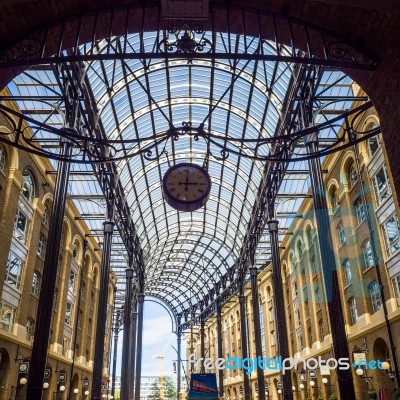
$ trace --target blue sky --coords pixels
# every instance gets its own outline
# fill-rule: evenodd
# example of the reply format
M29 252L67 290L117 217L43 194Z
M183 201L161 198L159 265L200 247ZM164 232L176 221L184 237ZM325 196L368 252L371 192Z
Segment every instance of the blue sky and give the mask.
M160 360L154 357L161 352L165 355L164 364L164 375L177 376L173 372L173 360L177 360L177 355L172 346L177 347L177 338L176 334L172 332L172 325L170 316L162 306L151 301L145 301L144 306L144 321L143 340L142 363L142 375L158 376L160 373ZM117 376L120 375L122 352L122 335L121 333L118 344L118 356L117 360L118 364L117 372ZM184 339L182 341L182 358L186 358ZM181 370L182 376L184 375L182 368Z

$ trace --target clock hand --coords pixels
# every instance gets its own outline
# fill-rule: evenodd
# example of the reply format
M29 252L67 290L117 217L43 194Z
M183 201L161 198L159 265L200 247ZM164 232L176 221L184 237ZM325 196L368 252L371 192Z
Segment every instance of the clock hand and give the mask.
M188 172L187 174L185 184L185 190L188 190Z

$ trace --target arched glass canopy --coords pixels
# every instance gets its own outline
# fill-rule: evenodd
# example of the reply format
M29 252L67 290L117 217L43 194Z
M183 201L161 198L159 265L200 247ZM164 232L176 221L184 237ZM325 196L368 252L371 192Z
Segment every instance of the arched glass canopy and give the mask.
M162 58L159 53L170 32L163 30L121 36L95 42L95 46L83 45L78 50L83 55L114 53L115 57L89 59L83 64L66 66L67 71L77 68L91 101L80 101L83 114L91 107L96 109L98 129L113 143L114 161L142 250L145 294L163 301L178 315L203 301L221 283L234 282L242 251L246 247L263 177L270 161L263 159L277 150L271 140L258 147L259 140L275 138L285 133L285 122L294 129L298 116L296 109L299 101L295 88L300 75L298 65L278 57L296 53L295 49L247 35L208 31L201 34L205 49L211 43L215 53L234 52L241 54L268 54L278 58L214 58L205 50L204 57L191 58L188 54L173 58ZM63 127L63 112L66 92L58 65L37 65L18 75L8 87L9 93L2 96L3 100L14 99L24 115L39 123L58 129ZM352 108L356 99L361 105L369 99L357 95L358 87L344 73L329 67L319 68L316 90L314 94L315 122L321 125L319 136L321 148L328 147L339 135L342 115ZM204 207L191 213L179 212L165 202L162 192L162 179L169 166L184 162L207 166L212 182L210 198ZM294 218L300 217L298 210L303 198L309 195L308 164L302 157L305 153L302 140L293 141L291 156L300 160L288 163L276 200L281 240ZM105 201L92 164L73 163L69 191L84 219L101 246ZM118 234L113 238L112 265L119 277L117 301L123 301L124 271L129 261L123 241ZM57 138L51 130L45 130L32 123L31 128L38 145L57 154ZM255 262L260 269L270 258L269 236L265 228L261 233L257 244ZM136 54L156 52L158 57L119 58L118 53L127 51ZM335 123L326 123L336 118Z

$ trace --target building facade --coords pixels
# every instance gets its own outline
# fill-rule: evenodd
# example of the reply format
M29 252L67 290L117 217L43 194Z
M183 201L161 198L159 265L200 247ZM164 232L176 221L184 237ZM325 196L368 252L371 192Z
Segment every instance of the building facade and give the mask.
M26 387L26 377L29 370L29 361L33 342L38 301L40 291L55 181L52 171L56 168L46 159L30 155L23 151L0 144L0 274L4 279L0 285L0 400L24 398ZM99 291L99 271L101 267L101 253L97 239L89 236L89 229L82 220L72 200L67 200L59 260L57 268L56 294L53 305L52 324L47 363L44 398L49 399L85 395L90 389L96 327L97 302ZM106 343L104 355L104 379L106 383L109 367L109 353L112 318L113 296L117 278L111 273L108 300ZM7 121L0 121L0 125L7 128Z
M374 360L390 363L389 373L382 369L364 370L361 377L352 370L357 399L374 398L373 391L392 395L396 386L393 357L400 359L400 263L399 209L386 156L386 151L380 136L376 136L357 145L326 157L322 163L329 210L331 243L335 256L346 328L347 340L351 358L354 352L364 353L367 361ZM275 312L271 265L268 261L258 276L260 318L263 359L279 357L276 330L276 318L285 318L286 322L290 357L304 359L319 358L327 360L333 357L332 342L326 297L313 201L310 195L305 197L285 234L280 250L281 269L284 292L285 315L277 316ZM334 369L316 369L316 373L308 371L301 362L291 372L294 399L336 399L337 379ZM222 307L222 358L243 357L242 351L239 300L237 296ZM243 369L223 370L224 399L235 400L244 398ZM205 358L218 359L218 325L215 316L205 322ZM248 357L255 359L256 355L250 282L245 289L247 321ZM277 400L281 397L281 376L271 363L271 368L264 371L266 387L266 398ZM194 353L194 359L200 358L201 350L200 327L196 326L187 335L187 357ZM358 125L379 125L376 113L363 114ZM251 399L258 398L257 370L250 373ZM188 371L200 372L201 363L195 367L187 366ZM207 372L216 372L218 378L218 372L214 367Z

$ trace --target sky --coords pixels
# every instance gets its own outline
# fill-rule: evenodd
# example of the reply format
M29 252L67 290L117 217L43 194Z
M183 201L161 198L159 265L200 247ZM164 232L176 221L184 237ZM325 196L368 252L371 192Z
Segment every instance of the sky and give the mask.
M177 377L173 370L173 361L177 359L177 354L175 350L177 347L177 335L172 332L172 324L171 319L167 311L160 305L152 301L145 300L144 305L143 349L142 354L142 375L160 376L160 360L154 357L161 353L160 352L164 354L164 375ZM121 367L123 334L121 334L118 341L117 376L120 376ZM186 353L184 340L182 340L182 345L181 350L182 358L185 358ZM182 376L184 376L183 370L181 369Z

